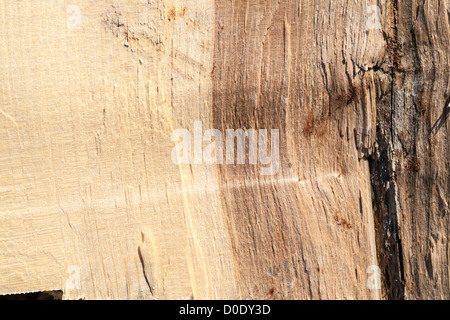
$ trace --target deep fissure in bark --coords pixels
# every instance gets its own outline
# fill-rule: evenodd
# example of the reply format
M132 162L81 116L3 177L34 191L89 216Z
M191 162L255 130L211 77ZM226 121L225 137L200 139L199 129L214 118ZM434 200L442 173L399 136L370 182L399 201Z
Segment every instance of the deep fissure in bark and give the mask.
M398 40L398 0L392 0L389 7L391 20L387 27L392 29L384 33L387 41L388 66L390 75L390 92L384 95L379 93L377 99L377 134L375 151L369 158L369 163L373 193L373 204L375 223L378 259L382 273L384 290L387 299L400 300L405 299L405 288L402 245L400 232L399 219L398 191L396 182L394 145L395 141L395 121L393 116L396 96L395 83L398 72L399 47Z

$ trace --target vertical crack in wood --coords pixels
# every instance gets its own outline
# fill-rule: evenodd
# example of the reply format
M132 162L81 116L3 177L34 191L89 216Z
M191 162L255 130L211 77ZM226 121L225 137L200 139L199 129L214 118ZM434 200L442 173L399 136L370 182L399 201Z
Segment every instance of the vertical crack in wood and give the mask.
M154 291L150 282L147 275L146 268L143 256L142 255L141 249L142 248L138 247L138 254L142 267L143 271L143 275L146 282L148 286L149 290L152 295L154 295Z
M389 90L386 94L390 96L386 99L376 98L382 102L377 102L377 127L376 150L369 158L369 162L373 192L373 201L378 257L384 280L383 285L388 299L401 300L405 299L405 287L402 244L400 229L398 190L396 180L395 155L394 148L396 137L396 126L394 112L396 95L395 88L399 60L398 35L398 0L392 0L389 4L390 23L386 23L384 34L388 44L388 65L390 77Z

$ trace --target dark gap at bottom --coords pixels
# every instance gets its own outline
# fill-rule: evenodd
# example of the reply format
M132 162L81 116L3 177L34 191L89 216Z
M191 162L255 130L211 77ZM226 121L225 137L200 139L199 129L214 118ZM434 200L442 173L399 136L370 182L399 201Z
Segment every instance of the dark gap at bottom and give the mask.
M11 301L16 300L14 301L27 300L62 300L63 292L58 290L59 291L52 291L36 292L20 294L15 294L0 296L0 301L10 300Z

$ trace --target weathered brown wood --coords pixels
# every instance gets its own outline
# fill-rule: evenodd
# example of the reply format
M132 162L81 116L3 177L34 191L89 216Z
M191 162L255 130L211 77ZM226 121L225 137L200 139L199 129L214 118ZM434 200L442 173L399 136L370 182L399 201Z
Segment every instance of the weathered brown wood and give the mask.
M372 166L375 195L375 207L379 230L379 260L382 266L389 297L399 299L450 299L449 266L449 173L449 152L450 148L448 118L450 105L449 66L449 52L450 30L449 25L450 3L446 1L391 1L390 15L392 28L386 30L390 50L388 64L384 69L389 71L383 78L391 83L389 89L382 93L378 107L378 146Z
M0 294L61 290L65 299L450 299L449 280L449 101L449 3L445 0L318 1L302 0L171 0L61 1L1 1L0 6L0 257ZM275 175L261 175L261 169L270 165L251 164L247 153L245 164L173 164L174 131L182 128L193 134L201 121L203 131L215 128L226 136L227 129L264 130L279 130L279 145L274 145L268 153L279 152ZM192 134L193 151L198 141Z
M308 298L380 298L380 291L368 291L366 269L372 265L377 265L368 161L360 160L361 155L372 146L376 105L372 69L384 56L385 44L381 30L367 31L366 4L335 0L331 9L329 2L297 1L218 1L216 16L217 37L214 79L214 120L217 128L280 128L280 173L272 177L259 176L259 168L244 166L224 166L220 168L225 207L230 221L231 236L239 270L242 298L270 298L287 299Z

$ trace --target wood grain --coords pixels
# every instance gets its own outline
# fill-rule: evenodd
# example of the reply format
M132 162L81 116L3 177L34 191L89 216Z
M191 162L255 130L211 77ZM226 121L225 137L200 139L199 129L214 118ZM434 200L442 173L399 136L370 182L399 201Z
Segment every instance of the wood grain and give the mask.
M0 2L0 253L0 294L63 290L63 299L449 299L449 129L449 4L447 0L314 1L310 0L130 0L18 1L8 0ZM279 130L279 145L269 148L272 154L278 146L280 164L275 175L261 175L262 164L230 164L174 164L171 155L176 143L171 136L179 128L193 133L197 121L204 129ZM369 284L381 269L380 288Z
M377 224L385 232L379 233L379 258L388 286L388 296L395 299L448 299L450 294L449 283L449 206L449 160L448 117L450 89L449 84L449 18L450 6L448 1L410 1L393 1L390 14L393 27L387 31L390 46L389 63L390 73L387 77L391 83L390 89L380 100L379 106L377 150L372 167L375 196L379 201L375 205Z
M275 177L261 177L257 167L245 166L220 166L225 208L230 220L234 251L238 261L241 289L244 298L261 299L380 298L380 290L369 291L366 285L367 268L377 263L368 162L359 158L372 144L376 106L374 96L373 72L360 71L363 65L370 69L383 57L386 45L381 34L368 34L366 28L365 6L344 1L334 1L332 11L325 2L320 4L306 1L217 1L217 37L214 80L214 121L218 128L280 128L280 171ZM354 85L362 86L353 100L348 97Z
M215 167L176 167L170 157L174 142L170 139L174 128L192 128L192 119L210 123L211 75L213 61L214 3L209 1L191 1L187 11L179 1L125 1L77 1L82 13L82 29L67 30L65 1L5 1L0 6L3 14L1 32L5 43L0 54L5 63L1 67L1 150L2 212L0 216L1 242L1 262L0 293L63 289L65 298L134 298L230 298L238 296L231 245L219 194L208 190L219 182ZM81 287L66 286L69 266L79 266ZM145 278L155 273L157 291L152 293ZM149 259L156 270L143 270L150 267ZM141 262L139 250L144 257Z

